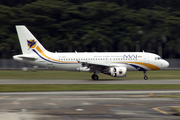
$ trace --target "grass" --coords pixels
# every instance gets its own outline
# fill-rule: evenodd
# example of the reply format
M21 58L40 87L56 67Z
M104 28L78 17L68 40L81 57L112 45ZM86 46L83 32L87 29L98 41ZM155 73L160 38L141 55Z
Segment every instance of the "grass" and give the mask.
M50 85L0 85L0 92L4 92L27 91L25 92L34 91L73 91L92 90L150 90L157 89L155 90L168 89L180 89L180 85L133 85L135 84L129 85L111 85L113 84L108 85L104 84L104 85L99 84L99 85L73 85L60 85L52 84ZM24 79L22 80L30 79L34 80L39 79L68 79L91 79L91 77L92 73L79 72L75 72L55 71L35 71L37 72L29 71L25 72L21 71L7 70L6 71L2 70L1 72L0 70L0 79ZM148 76L150 80L157 79L179 79L180 77L180 71L148 71ZM132 72L128 71L127 73L127 77L121 78L116 78L106 75L102 74L98 74L100 79L104 79L108 80L117 79L121 80L128 79L143 79L143 72Z
M49 85L0 85L0 92L18 92L25 91L23 92L38 91L80 91L89 90L93 91L102 90L149 90L154 89L158 90L165 89L180 89L180 85L133 85L135 84L129 85L105 85L107 84L101 85L91 85L93 84L87 85L78 85L80 84L72 85L62 85L53 84Z
M35 71L37 72L29 71L25 72L21 71L8 70L4 71L0 71L0 79L91 79L91 75L94 73L79 72L75 72L59 71ZM180 77L180 71L148 71L147 74L150 80L151 79L179 79ZM105 79L109 80L114 79L143 79L144 76L142 71L138 71L132 72L134 71L128 71L127 74L127 76L122 78L116 78L106 75L100 73L99 75L98 73L99 79Z

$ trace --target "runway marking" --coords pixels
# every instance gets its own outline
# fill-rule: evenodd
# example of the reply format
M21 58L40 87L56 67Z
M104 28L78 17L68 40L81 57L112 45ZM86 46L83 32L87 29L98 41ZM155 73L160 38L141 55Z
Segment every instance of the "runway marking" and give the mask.
M9 97L11 96L2 96L4 97L0 97L0 99L3 99Z
M82 105L93 105L93 103L87 102L83 102Z
M160 110L160 108L165 108L163 107L157 107L155 108L151 108L163 114L170 114L164 111Z
M45 103L43 104L52 105L58 105L55 103Z
M180 106L162 106L164 107L159 107L151 108L163 114L169 115L171 112L167 112L159 109L161 109L167 107L173 107L171 108L175 107L174 108L176 107L180 107Z

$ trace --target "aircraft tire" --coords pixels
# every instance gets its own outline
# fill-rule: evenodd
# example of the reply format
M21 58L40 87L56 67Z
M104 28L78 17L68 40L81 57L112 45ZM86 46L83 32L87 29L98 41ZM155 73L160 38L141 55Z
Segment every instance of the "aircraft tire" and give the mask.
M148 80L148 77L146 76L145 75L144 80Z
M100 78L98 76L93 74L91 77L93 80L98 80Z

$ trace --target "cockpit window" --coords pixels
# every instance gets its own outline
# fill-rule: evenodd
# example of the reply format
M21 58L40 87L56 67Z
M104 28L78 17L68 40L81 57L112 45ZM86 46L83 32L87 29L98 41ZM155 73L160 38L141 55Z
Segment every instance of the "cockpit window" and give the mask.
M155 57L155 60L161 60L163 58L159 57Z

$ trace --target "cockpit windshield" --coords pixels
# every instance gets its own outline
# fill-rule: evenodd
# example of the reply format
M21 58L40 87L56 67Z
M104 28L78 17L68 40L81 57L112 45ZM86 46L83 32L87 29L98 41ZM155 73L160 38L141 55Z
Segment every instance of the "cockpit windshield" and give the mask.
M159 57L155 57L155 60L161 60L163 58Z

